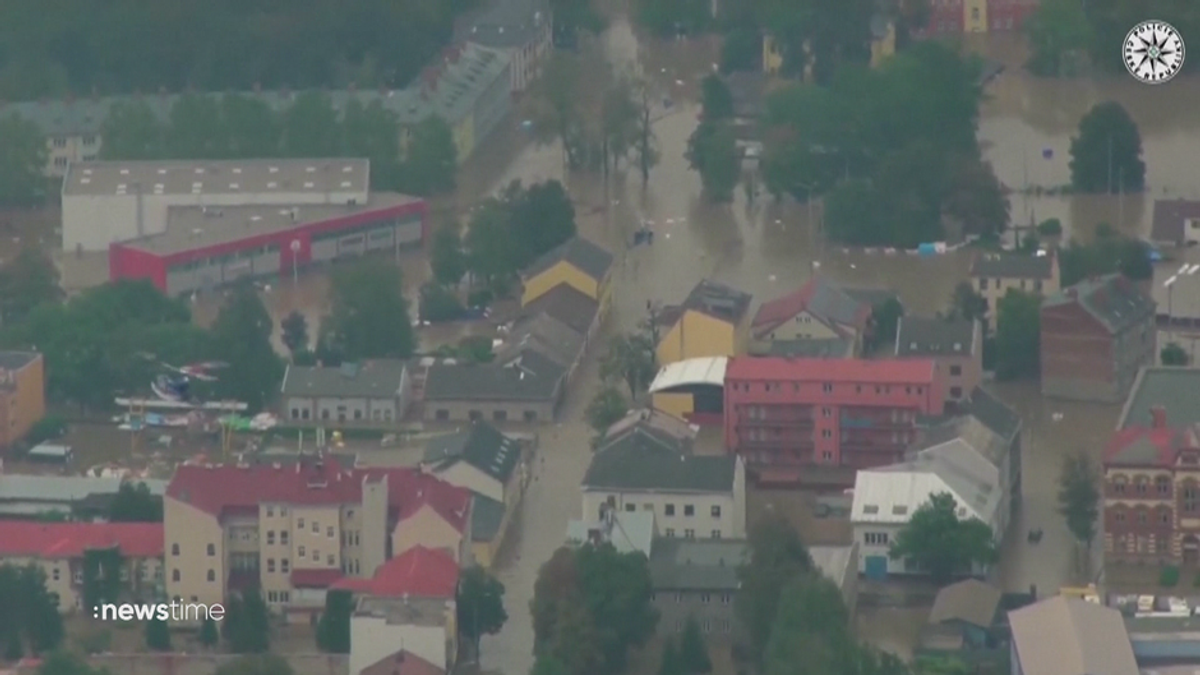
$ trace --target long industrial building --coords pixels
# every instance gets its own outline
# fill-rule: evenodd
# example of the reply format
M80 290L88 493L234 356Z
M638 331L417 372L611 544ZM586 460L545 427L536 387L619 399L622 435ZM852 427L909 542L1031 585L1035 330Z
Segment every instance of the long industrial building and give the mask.
M398 250L422 244L427 231L427 205L422 199L391 193L369 193L370 162L362 159L106 162L73 163L68 169L62 189L64 250L71 251L109 251L109 279L147 278L170 296L206 290L247 277L267 277L291 272L294 268L363 254L375 250Z

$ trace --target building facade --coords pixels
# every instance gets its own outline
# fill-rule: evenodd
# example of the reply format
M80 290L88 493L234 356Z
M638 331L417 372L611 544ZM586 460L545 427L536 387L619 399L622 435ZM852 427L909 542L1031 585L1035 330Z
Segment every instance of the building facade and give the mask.
M424 367L422 387L422 418L428 421L449 422L478 421L535 423L554 420L563 395L567 369L535 349L525 348L505 360L484 364L471 364L449 361L435 362Z
M288 365L281 386L281 416L295 424L336 422L340 425L351 423L364 426L389 427L396 425L402 420L411 402L411 385L406 362L393 359L380 359L361 363L345 363L338 367Z
M967 398L983 381L983 327L981 322L940 318L905 316L898 320L894 354L898 358L912 358L933 359L946 376L946 401L959 402Z
M503 52L511 58L510 69L511 90L515 93L524 92L540 76L542 65L552 47L553 29L549 2L545 0L493 0L481 10L467 17L458 31L461 40Z
M603 321L611 302L611 276L614 259L611 253L594 243L581 237L574 237L565 243L546 253L521 272L522 290L521 301L522 307L527 307L564 284L593 300L599 305L599 320Z
M1043 395L1067 399L1113 402L1124 401L1141 369L1156 364L1157 348L1155 302L1136 285L1119 274L1088 279L1047 298L1041 309L1041 381Z
M976 292L985 300L988 320L993 323L998 302L1011 290L1048 296L1052 295L1059 290L1060 271L1057 256L1052 253L1045 255L1032 255L1016 253L999 253L985 252L977 256L972 263L970 273Z
M793 293L762 303L750 324L754 340L767 343L784 343L801 340L843 340L852 343L852 355L858 355L869 327L874 305L896 296L890 292L882 289L860 289L841 286L823 275L814 275L804 286Z
M45 369L43 356L39 353L6 351L0 353L0 449L7 449L26 435L34 425L45 416Z
M665 307L653 318L661 326L659 343L656 350L658 364L662 366L684 360L708 357L728 357L743 352L748 342L750 323L749 307L752 301L752 296L729 286L707 280L703 280L694 287L682 304Z
M914 33L919 36L928 37L966 32L970 33L1007 32L1021 29L1025 21L1037 8L1040 0L931 0L929 22L920 30Z
M944 377L934 361L917 359L880 361L741 357L730 359L726 368L724 413L726 449L745 457L751 465L820 465L865 468L898 462L915 437L917 417L942 414L944 407Z

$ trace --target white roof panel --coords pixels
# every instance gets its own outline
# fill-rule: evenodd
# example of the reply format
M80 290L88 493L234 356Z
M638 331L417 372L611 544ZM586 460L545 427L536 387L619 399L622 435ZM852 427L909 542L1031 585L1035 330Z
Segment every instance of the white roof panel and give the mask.
M650 393L668 390L676 387L690 385L704 385L723 386L728 359L727 357L704 357L685 360L669 364L660 370L648 389Z

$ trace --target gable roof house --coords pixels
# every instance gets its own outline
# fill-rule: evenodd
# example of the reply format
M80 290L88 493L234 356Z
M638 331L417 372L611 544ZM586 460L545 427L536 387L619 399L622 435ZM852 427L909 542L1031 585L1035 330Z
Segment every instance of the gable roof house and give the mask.
M406 362L398 359L380 359L356 363L344 363L337 367L288 365L281 384L281 416L293 422L310 423L335 421L340 424L350 423L363 426L392 427L403 418L411 401L411 383Z
M965 648L978 649L989 647L992 640L992 630L1000 621L1002 610L1002 592L994 586L976 579L966 579L944 587L938 592L926 626L922 633L921 641L924 647L948 651L957 651Z
M699 538L740 538L745 536L745 471L743 461L735 455L694 455L691 448L695 432L688 429L686 435L668 421L669 416L635 413L612 427L599 443L582 484L582 511L585 519L601 518L607 509L614 508L619 512L650 511L654 516L657 529L664 535Z
M1119 273L1086 279L1045 299L1041 309L1041 381L1043 395L1058 398L1106 402L1122 402L1133 385L1141 368L1155 365L1157 352L1156 306L1153 299L1134 283Z
M609 282L614 261L613 255L598 245L582 237L576 236L541 256L520 273L523 286L521 305L526 306L542 295L565 283L596 301L599 305L602 317L607 311Z
M1015 672L1025 675L1139 675L1139 669L1124 621L1118 610L1078 599L1058 595L1008 613L1012 636L1010 660Z
M947 401L961 402L983 381L983 327L981 322L939 317L902 316L898 321L895 339L894 353L897 358L933 358L946 374Z
M975 257L970 268L970 275L974 288L986 302L988 318L994 317L998 302L1010 290L1036 293L1048 296L1059 291L1060 273L1058 257L1052 252L1044 255L1004 252L983 252Z
M747 341L749 311L753 296L727 285L705 279L694 286L682 304L663 307L654 320L663 328L656 350L659 365L663 366L682 360L705 357L733 356L743 350Z
M854 345L855 355L861 350L863 338L868 330L873 309L876 304L895 297L894 293L881 289L851 288L838 284L828 277L819 274L813 276L804 286L792 293L762 304L750 325L755 340L764 341L789 340L826 340L833 339L850 340Z
M570 328L584 337L585 348L599 327L599 303L590 296L567 284L560 284L521 307L513 324L538 316L546 316Z
M1200 242L1200 201L1177 199L1172 200L1154 200L1150 240L1155 244L1175 246L1189 246Z
M554 420L562 396L567 369L539 351L526 346L501 359L485 364L463 363L450 359L437 361L427 367L424 382L424 405L423 418L428 421L476 421L485 419L497 422L514 421L533 422Z
M496 352L497 359L504 360L516 356L525 349L533 349L566 369L566 379L568 383L575 372L583 356L586 342L585 335L545 313L535 315L520 319L514 323Z
M511 89L515 94L525 91L539 75L541 63L551 46L552 38L552 17L548 0L492 0L479 10L469 13L457 22L456 36L461 40L504 52L511 57Z

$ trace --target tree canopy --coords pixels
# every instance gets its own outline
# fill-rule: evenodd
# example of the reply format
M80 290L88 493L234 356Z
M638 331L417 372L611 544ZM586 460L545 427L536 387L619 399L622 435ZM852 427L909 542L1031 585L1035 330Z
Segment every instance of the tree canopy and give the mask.
M227 598L225 606L226 613L221 625L222 636L226 642L230 652L238 654L252 654L270 657L264 653L269 650L270 640L270 613L260 591L256 589L249 589L233 595Z
M376 358L408 358L415 350L415 338L408 311L408 304L402 293L402 278L400 269L389 261L378 259L365 259L337 270L332 274L330 297L331 312L322 323L320 342L344 360L354 360Z
M1097 521L1100 511L1100 500L1101 496L1097 470L1089 455L1083 452L1074 452L1064 458L1058 481L1058 506L1060 514L1064 517L1069 532L1080 544L1090 548L1097 531Z
M576 235L575 211L569 195L559 181L547 181L526 187L515 181L496 197L486 200L472 215L463 244L466 266L477 282L484 285L497 295L502 295L516 279L517 273L537 258L569 240Z
M1039 295L1011 289L997 302L996 321L996 348L997 354L996 373L997 379L1013 379L1038 376L1040 372L1040 317L1041 299Z
M988 565L997 561L997 552L989 526L976 518L961 518L957 512L959 507L953 495L947 492L933 495L913 513L909 521L897 535L888 554L893 559L912 559L920 569L926 569L936 583L946 583L956 574L970 573L975 565Z
M736 145L736 139L732 127L727 123L716 121L710 121L706 118L689 137L686 157L691 168L699 173L705 197L713 202L724 203L731 202L741 174L741 160Z
M113 522L163 522L163 508L161 498L152 494L145 482L134 483L130 482L123 482L109 507L108 521Z
M44 177L48 156L45 138L36 124L12 114L0 119L0 207L27 207L42 203L45 199L48 184Z
M17 660L26 655L38 655L53 649L61 643L65 634L57 602L47 589L45 574L38 566L18 567L10 564L0 565L0 646L4 646L3 658L10 661Z
M810 554L792 525L781 515L771 513L753 525L749 534L750 559L747 563L737 571L741 589L735 598L735 610L746 628L753 653L759 655L764 653L779 611L780 597L785 587L794 580L812 572L814 567Z
M1080 121L1078 133L1072 140L1070 147L1070 165L1072 186L1079 192L1096 193L1140 192L1144 189L1146 167L1142 159L1142 143L1138 127L1121 104L1114 102L1096 104Z
M1161 349L1160 356L1161 365L1168 366L1185 366L1191 361L1188 352L1184 350L1182 346L1175 342L1170 342Z
M508 618L503 602L505 590L504 585L485 571L482 567L474 566L465 570L460 581L456 604L457 622L462 637L472 645L475 655L478 659L481 639L485 635L495 635L499 632Z

